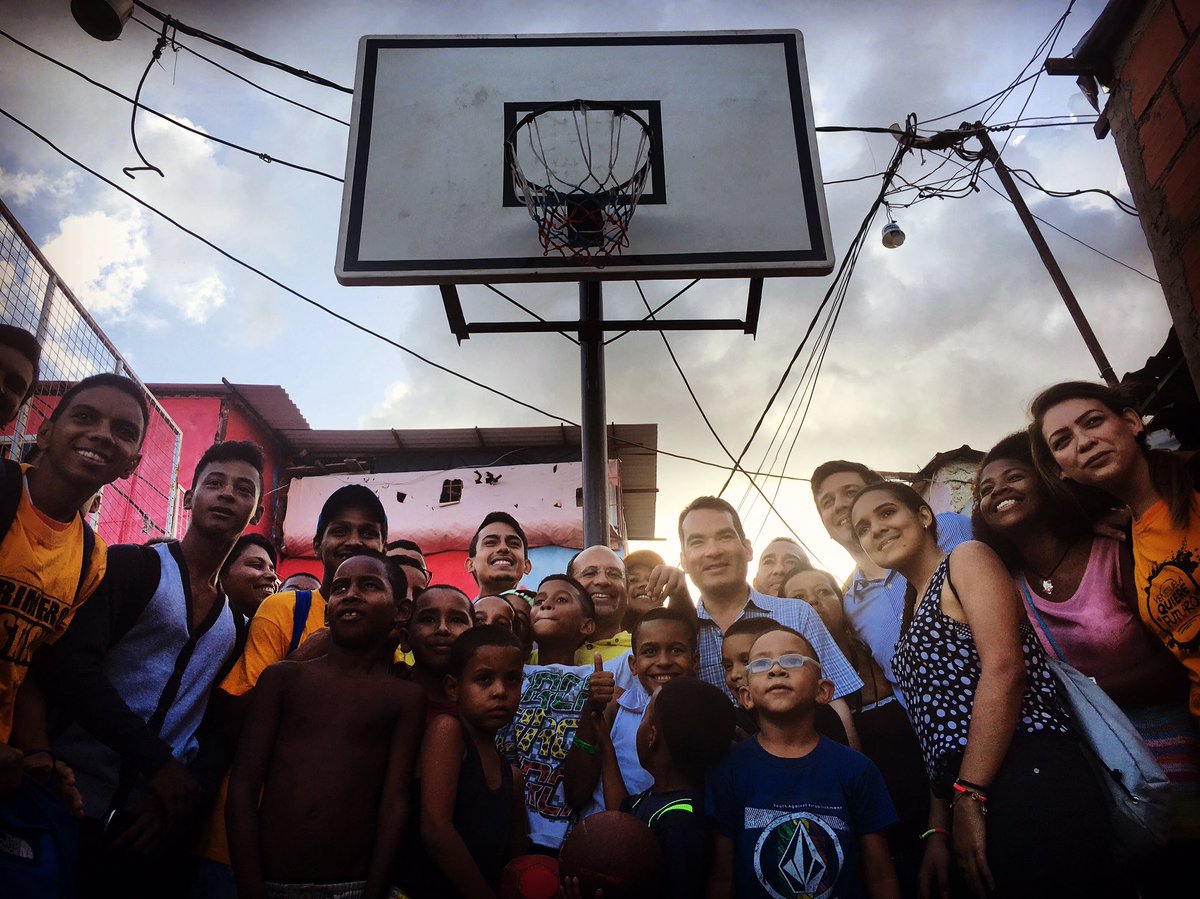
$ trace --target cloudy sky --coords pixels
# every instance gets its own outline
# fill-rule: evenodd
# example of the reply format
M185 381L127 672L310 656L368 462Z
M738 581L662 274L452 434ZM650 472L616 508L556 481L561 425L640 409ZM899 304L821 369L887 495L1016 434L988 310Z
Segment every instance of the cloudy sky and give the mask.
M1063 378L1096 378L1095 367L1012 207L988 187L1000 184L987 172L978 192L894 210L908 241L895 251L879 244L880 215L861 254L799 434L794 395L807 350L746 457L748 465L801 478L827 458L853 457L885 470L916 470L937 452L968 444L981 449L1023 424L1025 407L1037 389ZM280 383L315 428L547 425L555 421L446 375L317 311L211 250L70 163L7 119L0 119L0 195L146 381ZM363 34L529 33L797 28L803 31L817 126L886 126L911 114L939 129L982 115L987 105L956 112L1004 89L1016 78L1068 5L1066 0L931 0L900 2L609 2L602 4L462 0L155 0L152 6L198 28L347 86L354 83L357 40ZM137 123L140 148L166 175L127 179L120 168L138 163L129 135L129 105L0 36L0 106L78 159L193 230L291 287L457 371L565 419L578 420L578 350L559 335L478 336L459 346L448 330L436 287L342 288L333 275L342 185L214 144L146 114ZM1118 374L1140 367L1165 339L1169 318L1139 223L1098 193L1059 199L1024 188L1034 212L1078 240L1046 229L1047 238ZM168 51L143 88L143 102L200 131L340 177L349 134L346 126L260 92L186 52ZM716 432L735 453L742 448L832 279L768 280L757 339L735 332L672 332L670 343ZM613 342L607 354L609 421L658 423L661 449L714 462L726 462L655 333L641 333ZM156 35L132 21L117 43L92 41L73 23L67 1L0 0L0 30L131 97L153 48ZM1130 199L1113 142L1096 140L1087 124L998 132L1006 161L1058 192L1098 187ZM988 122L1087 120L1092 112L1071 78L1043 77L1016 88ZM726 476L718 469L663 456L659 461L658 533L666 556L675 555L674 516L689 498L720 489ZM181 42L277 93L348 121L352 99L186 37ZM880 173L896 146L888 134L820 134L819 151L826 183ZM831 571L846 574L850 560L825 537L804 481L784 481L775 505ZM840 261L879 189L880 178L826 186L835 250ZM746 281L706 281L675 304L675 316L726 317L744 307ZM786 528L739 476L724 494L740 506L757 549ZM568 284L508 290L544 316L568 317L578 310L575 288ZM1064 57L1098 16L1102 0L1075 3L1053 51ZM462 290L468 319L510 319L516 311L480 287ZM909 182L946 177L956 168L919 152L905 158L899 174ZM613 317L640 316L641 301L631 283L606 287L606 313ZM645 282L651 303L668 298L682 283ZM760 481L770 496L780 481Z

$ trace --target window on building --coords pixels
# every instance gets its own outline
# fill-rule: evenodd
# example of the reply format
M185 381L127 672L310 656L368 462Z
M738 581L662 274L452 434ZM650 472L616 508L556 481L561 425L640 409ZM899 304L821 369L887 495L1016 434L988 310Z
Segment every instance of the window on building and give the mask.
M439 502L442 504L460 503L462 493L463 483L461 479L448 479L443 481L441 494Z

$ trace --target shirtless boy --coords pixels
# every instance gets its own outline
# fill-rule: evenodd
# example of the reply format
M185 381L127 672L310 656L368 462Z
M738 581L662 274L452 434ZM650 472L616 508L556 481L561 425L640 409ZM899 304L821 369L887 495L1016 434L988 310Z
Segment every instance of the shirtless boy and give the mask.
M296 894L298 884L310 885L304 896L381 898L387 894L392 865L408 820L410 787L422 732L425 698L420 688L389 674L397 632L403 621L397 597L405 595L406 583L394 564L379 552L363 551L341 562L333 576L327 608L331 643L327 655L309 662L284 661L265 670L254 692L252 712L242 736L231 777L227 805L227 824L238 895L244 899L270 899Z

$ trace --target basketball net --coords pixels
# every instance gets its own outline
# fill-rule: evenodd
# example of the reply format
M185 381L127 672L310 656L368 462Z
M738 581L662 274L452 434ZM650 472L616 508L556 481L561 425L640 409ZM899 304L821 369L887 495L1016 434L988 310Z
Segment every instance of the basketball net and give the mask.
M510 132L505 147L516 193L536 224L544 255L556 252L564 256L598 261L618 254L629 245L628 227L647 180L651 162L652 132L642 117L624 107L602 101L576 100L547 106L524 117Z

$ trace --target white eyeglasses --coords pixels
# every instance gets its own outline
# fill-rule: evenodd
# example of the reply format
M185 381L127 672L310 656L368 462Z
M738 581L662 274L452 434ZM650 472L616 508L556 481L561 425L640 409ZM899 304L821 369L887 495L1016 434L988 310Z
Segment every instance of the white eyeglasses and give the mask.
M777 664L784 670L798 670L808 665L814 665L819 671L821 667L816 659L796 653L792 653L776 658L761 658L750 661L746 666L747 676L769 673Z

